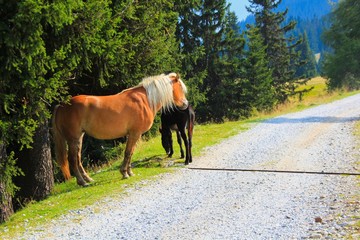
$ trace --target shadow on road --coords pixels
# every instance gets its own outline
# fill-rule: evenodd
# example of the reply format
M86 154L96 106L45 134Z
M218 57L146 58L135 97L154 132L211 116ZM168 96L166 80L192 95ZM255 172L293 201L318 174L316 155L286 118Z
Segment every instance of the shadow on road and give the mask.
M310 117L298 118L294 118L280 117L271 119L267 121L264 122L266 123L273 124L292 123L318 123L316 122L323 123L340 123L351 122L360 121L360 116L358 117L340 117L326 116L322 117L314 116L308 116Z

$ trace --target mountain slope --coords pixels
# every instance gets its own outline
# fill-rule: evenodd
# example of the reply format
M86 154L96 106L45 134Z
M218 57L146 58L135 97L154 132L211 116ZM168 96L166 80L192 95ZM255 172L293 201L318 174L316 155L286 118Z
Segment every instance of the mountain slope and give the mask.
M309 19L316 18L314 17L320 18L330 13L332 9L333 5L335 5L338 0L283 0L278 9L280 11L284 11L287 7L289 11L287 16L296 18L298 17L301 19Z
M327 19L332 10L336 5L339 0L283 0L277 9L277 11L284 11L288 8L287 21L294 20L298 23L293 33L295 36L299 36L306 32L308 36L311 50L315 53L322 53L330 50L322 41L321 37L324 30L329 27L329 23ZM240 27L241 31L246 31L246 24L254 24L255 20L254 16L250 14L245 20L238 23Z

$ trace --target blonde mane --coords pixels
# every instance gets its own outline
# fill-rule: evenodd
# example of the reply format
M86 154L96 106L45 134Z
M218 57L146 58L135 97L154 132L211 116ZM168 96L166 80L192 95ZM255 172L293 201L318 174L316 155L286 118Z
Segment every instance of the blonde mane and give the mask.
M150 107L155 110L158 105L162 105L162 109L167 110L172 109L174 105L173 94L173 90L172 86L171 77L176 76L176 73L171 73L167 75L163 74L156 76L152 76L144 78L138 86L141 86L145 88ZM185 84L179 79L182 86L184 92L186 93L187 91Z

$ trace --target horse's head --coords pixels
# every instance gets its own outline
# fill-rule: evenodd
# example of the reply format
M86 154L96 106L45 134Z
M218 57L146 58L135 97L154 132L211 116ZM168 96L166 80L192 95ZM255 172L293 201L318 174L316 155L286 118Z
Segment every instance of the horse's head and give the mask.
M186 109L188 106L188 100L186 99L186 95L187 89L185 85L181 79L180 78L178 74L174 73L170 73L168 76L172 82L173 92L173 99L176 106L177 107L182 110Z
M161 139L162 145L167 154L170 156L174 153L170 152L172 151L172 139L171 130L169 129L162 129L160 126L159 130L161 134Z

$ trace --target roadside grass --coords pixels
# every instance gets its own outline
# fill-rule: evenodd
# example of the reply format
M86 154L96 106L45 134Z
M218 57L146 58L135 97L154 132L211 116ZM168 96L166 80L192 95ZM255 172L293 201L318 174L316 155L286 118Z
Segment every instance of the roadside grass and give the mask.
M304 93L300 102L299 96L294 96L290 98L288 102L285 103L278 106L275 110L270 113L259 113L256 118L268 118L273 117L284 114L303 110L308 108L317 106L323 104L329 103L333 101L337 100L353 95L360 93L360 91L350 91L352 92L347 91L339 90L331 92L328 92L326 86L326 80L321 77L316 77L312 79L305 85L298 87L299 90L307 89L312 88L311 91Z
M0 225L0 234L2 239L13 239L21 235L28 229L35 229L46 226L46 224L66 213L83 208L96 203L107 197L114 198L120 198L126 195L125 190L136 186L139 184L145 184L151 180L155 179L160 174L172 172L176 170L176 168L183 167L183 159L179 159L180 153L179 147L176 141L174 141L174 158L167 158L161 144L160 135L147 141L139 141L132 159L136 176L122 181L119 170L121 159L111 162L108 167L90 170L90 175L95 181L87 187L81 187L77 186L75 179L65 183L56 184L52 193L47 199L39 202L32 202L27 205L21 210L15 213L8 222ZM321 78L314 78L309 82L307 86L314 87L311 91L305 94L301 102L296 98L292 98L289 102L279 107L272 113L259 113L251 119L233 122L227 122L220 124L195 125L193 139L193 156L199 156L205 147L216 144L225 139L249 128L255 123L267 118L273 117L278 115L301 110L321 104L330 102L360 92L335 92L330 94L326 91L325 80ZM360 139L360 124L358 124L359 131L358 135Z

